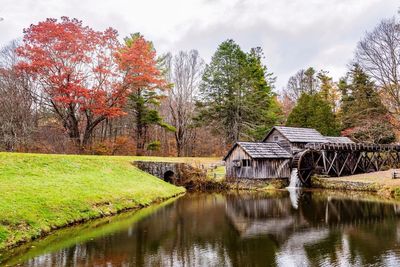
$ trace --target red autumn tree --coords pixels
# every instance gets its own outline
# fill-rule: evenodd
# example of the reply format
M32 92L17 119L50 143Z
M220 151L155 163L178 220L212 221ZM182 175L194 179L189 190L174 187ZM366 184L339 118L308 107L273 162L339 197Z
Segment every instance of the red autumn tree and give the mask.
M102 121L108 118L124 115L122 108L126 100L127 90L121 86L121 77L114 55L120 45L117 39L117 32L110 28L102 32L96 31L82 24L79 20L62 17L60 21L56 19L48 19L24 30L23 45L19 47L17 51L22 60L18 65L19 69L33 79L40 89L40 94L48 108L58 117L69 136L81 151L89 144L93 130Z
M135 116L136 146L138 155L144 154L145 146L148 141L148 131L150 125L158 125L170 129L172 128L164 122L155 107L159 104L159 100L162 96L159 92L167 88L167 83L163 78L161 73L157 66L156 53L151 42L147 41L142 35L136 33L125 39L125 46L120 49L116 56L118 60L120 68L124 73L123 84L130 92L129 96L131 105L130 106Z

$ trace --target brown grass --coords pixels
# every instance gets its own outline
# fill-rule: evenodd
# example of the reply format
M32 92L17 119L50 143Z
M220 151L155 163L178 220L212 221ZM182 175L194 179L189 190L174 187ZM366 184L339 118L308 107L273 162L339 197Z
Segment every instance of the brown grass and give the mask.
M354 182L369 183L373 183L379 185L393 187L400 187L400 179L392 179L392 174L393 170L389 170L385 171L376 172L360 174L349 176L338 177L334 177L326 178L330 181L343 181ZM396 169L396 171L400 172L400 169Z

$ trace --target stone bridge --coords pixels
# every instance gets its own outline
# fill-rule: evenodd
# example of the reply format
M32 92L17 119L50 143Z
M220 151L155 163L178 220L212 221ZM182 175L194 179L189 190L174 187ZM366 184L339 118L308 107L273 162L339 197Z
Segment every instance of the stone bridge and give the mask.
M133 162L133 164L140 169L157 177L167 182L177 185L184 185L188 181L193 178L203 178L206 176L206 172L203 171L188 164L184 163L162 162L138 161Z

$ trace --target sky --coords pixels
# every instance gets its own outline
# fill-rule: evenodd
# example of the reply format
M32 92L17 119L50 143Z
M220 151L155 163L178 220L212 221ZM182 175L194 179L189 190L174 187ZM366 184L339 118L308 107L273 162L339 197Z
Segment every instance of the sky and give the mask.
M249 0L111 0L0 0L0 34L0 47L14 39L21 38L23 29L47 18L59 18L63 16L77 18L96 30L103 30L111 26L119 32L121 39L130 33L140 32L148 39L153 41L158 53L170 52L175 53L180 50L197 49L207 64L220 43L227 39L233 38L246 52L252 47L262 47L265 55L264 63L277 78L275 90L280 90L286 85L288 78L302 68L313 67L318 70L323 69L327 71L336 79L344 75L351 60L358 42L366 32L372 30L380 20L396 16L400 5L399 0Z

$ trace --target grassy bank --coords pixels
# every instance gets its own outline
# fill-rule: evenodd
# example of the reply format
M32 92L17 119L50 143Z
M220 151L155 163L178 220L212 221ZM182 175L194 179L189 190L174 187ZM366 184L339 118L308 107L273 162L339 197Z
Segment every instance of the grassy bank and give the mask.
M176 187L139 170L131 164L133 157L88 156L0 153L0 249L21 242L33 239L50 231L73 223L116 213L122 210L145 206L155 201L168 198L184 192L183 188Z
M84 223L61 229L48 236L28 243L6 251L2 254L0 254L0 266L15 266L23 263L31 259L40 255L49 253L69 247L77 244L86 242L115 232L127 230L135 224L147 217L152 215L158 210L172 203L181 196L177 196L169 199L158 204L154 204L136 211L126 212L109 217L98 219Z

